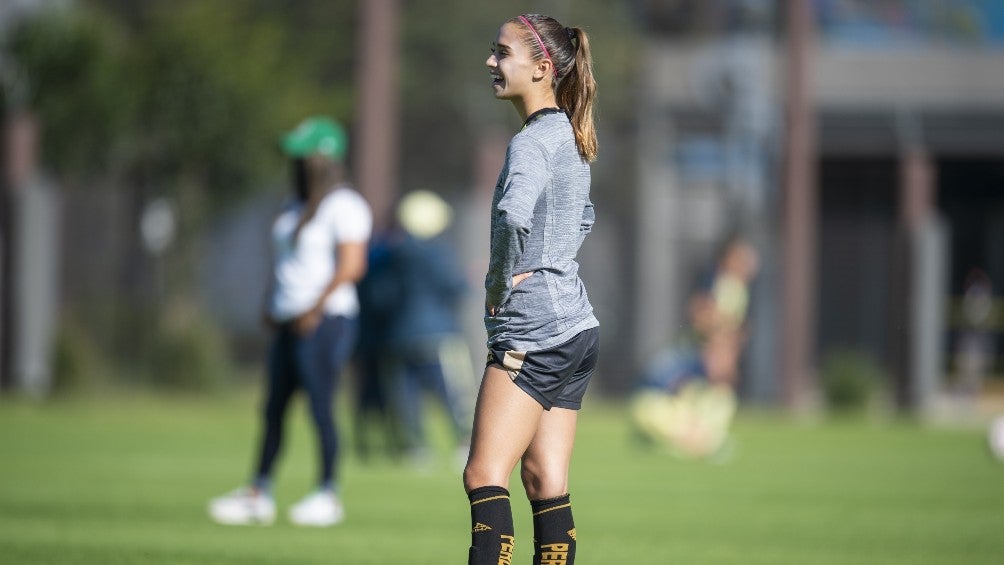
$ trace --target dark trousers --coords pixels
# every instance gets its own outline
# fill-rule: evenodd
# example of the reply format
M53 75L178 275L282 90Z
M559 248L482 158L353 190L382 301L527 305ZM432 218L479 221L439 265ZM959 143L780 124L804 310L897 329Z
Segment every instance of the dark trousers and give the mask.
M340 374L354 346L357 330L357 320L340 316L326 316L311 335L301 336L293 331L291 324L283 324L277 329L268 358L268 391L263 411L264 429L255 483L262 485L267 484L281 447L286 409L294 392L301 388L307 393L312 420L315 426L319 445L320 463L319 485L332 486L339 445L333 410L333 402Z
M447 411L457 440L467 442L471 432L473 398L475 394L468 349L461 336L439 335L416 340L411 343L394 347L386 354L392 386L392 400L400 421L407 449L419 449L427 447L423 410L423 393L431 393ZM458 356L462 358L458 364ZM449 351L452 346L453 354Z

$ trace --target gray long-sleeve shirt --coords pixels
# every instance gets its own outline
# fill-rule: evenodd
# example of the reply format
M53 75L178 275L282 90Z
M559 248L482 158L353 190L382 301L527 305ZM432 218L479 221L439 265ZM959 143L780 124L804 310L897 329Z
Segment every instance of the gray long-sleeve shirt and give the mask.
M578 153L571 124L563 112L537 114L510 142L503 167L495 188L492 204L490 261L485 281L486 304L496 308L496 315L485 315L489 347L521 351L536 351L562 344L582 331L599 325L578 272L577 252L595 220L593 206L589 198L590 180L589 164ZM513 289L512 277L522 273L533 273Z

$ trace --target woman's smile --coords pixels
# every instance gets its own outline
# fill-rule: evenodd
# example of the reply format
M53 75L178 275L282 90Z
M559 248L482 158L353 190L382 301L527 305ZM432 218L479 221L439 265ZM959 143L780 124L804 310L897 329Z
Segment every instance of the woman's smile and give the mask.
M492 87L500 87L504 84L504 80L500 73L495 69L490 69L489 73L492 80Z

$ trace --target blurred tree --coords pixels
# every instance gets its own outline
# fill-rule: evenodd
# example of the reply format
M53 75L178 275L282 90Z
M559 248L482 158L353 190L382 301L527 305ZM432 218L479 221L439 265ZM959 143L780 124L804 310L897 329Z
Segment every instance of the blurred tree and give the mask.
M105 286L67 298L67 313L78 312L110 357L125 363L129 373L147 373L161 382L191 382L199 376L180 378L167 372L162 347L197 347L188 354L206 356L196 348L213 340L178 341L167 338L191 331L167 320L181 319L207 336L204 319L172 315L170 311L198 312L195 270L198 248L192 243L214 215L258 190L275 184L282 165L276 147L277 136L308 114L325 113L343 118L351 113L352 83L323 80L317 66L332 59L314 54L320 34L299 36L275 2L172 1L140 1L121 8L117 2L93 2L80 7L44 13L16 27L4 48L16 65L29 107L40 116L43 126L43 167L64 186L74 228L69 230L66 252L73 278L96 279ZM140 220L150 202L164 198L173 204L178 226L175 244L157 258L142 247ZM351 19L345 18L324 28L329 34L351 40ZM95 188L111 195L104 205L92 203ZM301 9L296 17L311 18L309 10ZM206 381L219 380L207 370Z
M321 112L343 116L349 109L333 107L328 90L321 87L304 59L289 54L286 39L295 30L252 10L250 3L219 1L161 3L143 36L143 46L135 60L136 82L142 94L137 129L139 145L138 163L147 169L148 177L168 185L181 181L206 194L213 210L232 202L237 197L259 188L281 168L275 143L279 132L285 131L309 113Z
M109 166L110 150L126 132L136 100L134 92L127 87L121 29L112 20L89 13L58 11L26 22L11 33L3 49L16 64L17 88L23 92L27 106L43 118L44 159L47 167L58 172L63 177L91 177L105 172Z
M104 177L117 168L143 171L142 178L155 179L168 194L180 182L198 185L214 207L224 205L274 179L281 162L273 144L279 134L308 114L323 112L345 119L352 113L351 67L351 2L294 3L289 11L280 9L285 3L267 0L93 1L81 9L59 10L28 21L16 29L5 47L22 71L31 106L44 120L44 159L47 167L62 179ZM315 21L311 32L302 32L309 21Z

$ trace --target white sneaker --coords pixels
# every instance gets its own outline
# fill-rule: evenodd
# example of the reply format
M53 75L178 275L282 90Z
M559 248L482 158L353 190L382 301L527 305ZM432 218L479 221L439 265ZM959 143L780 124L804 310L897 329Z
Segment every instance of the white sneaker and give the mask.
M344 509L338 497L332 491L318 490L307 496L290 509L289 518L295 524L303 526L316 526L321 527L335 525L344 520Z
M208 509L210 517L217 523L228 525L272 524L275 520L276 508L273 499L268 495L256 489L246 487L236 490L221 497L215 498L210 501Z

